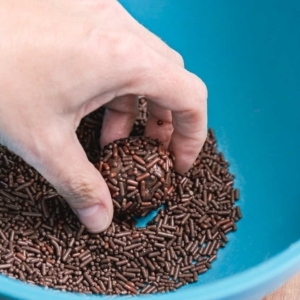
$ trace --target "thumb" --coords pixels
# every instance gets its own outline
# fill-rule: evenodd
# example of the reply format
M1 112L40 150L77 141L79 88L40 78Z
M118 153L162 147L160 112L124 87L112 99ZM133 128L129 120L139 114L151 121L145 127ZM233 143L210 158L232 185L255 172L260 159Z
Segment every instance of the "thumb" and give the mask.
M112 200L107 186L104 180L98 171L88 160L86 155L75 134L71 134L67 139L65 135L59 134L60 138L56 135L53 139L53 132L50 141L46 146L42 145L43 151L37 151L43 155L38 155L39 161L34 164L38 171L54 186L58 193L62 195L66 200L83 225L91 232L100 232L106 230L109 226L112 220L113 212Z

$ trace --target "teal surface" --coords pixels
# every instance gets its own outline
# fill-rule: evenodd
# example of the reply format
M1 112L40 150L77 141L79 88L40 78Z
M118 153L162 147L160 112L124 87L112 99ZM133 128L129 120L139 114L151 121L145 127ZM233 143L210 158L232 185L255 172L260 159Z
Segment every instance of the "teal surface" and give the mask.
M219 146L231 163L231 171L237 175L236 185L242 190L240 204L244 217L238 224L238 231L229 235L230 241L225 249L221 250L218 258L209 272L201 276L197 284L186 286L174 293L142 297L156 299L259 299L282 283L300 268L300 212L300 174L299 170L300 126L300 1L254 0L250 1L194 0L124 0L120 1L137 19L183 55L187 68L198 75L206 82L209 92L209 125L215 129L219 142ZM10 299L78 299L82 297L60 292L46 291L40 288L29 286L0 276L0 293Z

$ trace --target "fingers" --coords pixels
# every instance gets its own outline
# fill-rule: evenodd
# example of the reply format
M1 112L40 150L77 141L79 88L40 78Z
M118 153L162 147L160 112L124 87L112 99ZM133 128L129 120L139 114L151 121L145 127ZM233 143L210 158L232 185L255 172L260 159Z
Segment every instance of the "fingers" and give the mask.
M125 85L125 89L118 91L122 94L139 94L143 95L153 103L162 109L172 111L172 121L174 130L172 134L169 149L174 152L176 158L175 167L178 172L183 173L187 171L192 165L203 145L207 134L207 90L205 84L197 77L176 64L171 63L163 56L152 53L146 53L147 59L142 57L136 60L141 63L136 68L140 70L137 74L143 73L143 76L135 76L134 84L130 80L130 85ZM133 74L126 74L131 78L135 75Z
M176 159L175 166L178 172L184 173L191 167L203 145L207 134L207 91L205 85L200 79L184 70L184 61L180 54L172 49L155 35L139 24L137 25L137 31L141 39L155 51L158 59L157 63L150 59L151 65L145 78L140 78L140 83L137 84L137 89L143 91L138 94L144 95L149 99L148 106L149 116L146 127L145 135L158 138L163 142L166 147L170 144L169 149L174 152ZM158 121L163 121L159 128ZM161 59L162 68L160 68L160 61ZM173 64L178 65L177 69ZM161 69L161 73L156 71ZM160 56L164 56L163 60Z
M55 188L66 200L79 219L86 227L91 232L101 232L108 228L111 222L113 214L113 208L110 193L104 180L98 171L88 160L82 148L77 139L75 133L65 134L61 134L54 131L56 134L51 133L52 137L46 134L43 137L43 143L39 148L38 152L34 156L29 155L29 163L32 163L37 169ZM36 159L38 156L38 162Z
M172 114L170 110L163 109L162 107L153 102L149 101L147 105L148 112L149 114L145 130L145 135L150 137L159 139L164 145L166 149L168 148L173 130L172 118Z
M173 120L174 131L172 135L170 144L169 148L174 154L176 158L175 165L176 170L180 173L184 173L188 171L194 162L202 147L205 141L207 134L206 107L201 109L195 107L195 110L189 110L181 112L173 112Z
M131 131L136 118L137 110L138 96L129 96L119 97L115 99L107 104L102 126L100 142L101 146L102 147L109 143L121 138L127 137Z
M206 88L200 79L184 70L180 70L172 65L165 68L170 68L169 72L171 78L166 79L162 73L160 84L156 84L156 89L150 90L150 85L148 90L150 94L147 98L164 108L172 111L172 122L174 130L171 136L171 141L168 149L173 152L176 158L175 165L176 170L180 173L187 172L195 160L203 145L207 134L207 109L206 105L207 93Z
M143 30L138 35L136 31L128 30L127 22L123 22L124 32L114 31L105 36L101 35L97 37L95 45L103 45L103 38L109 38L106 47L94 47L100 50L93 57L96 66L98 66L99 74L98 78L109 79L105 84L107 91L112 92L114 96L135 95L142 95L157 106L155 112L159 109L172 112L172 121L174 130L172 134L169 149L173 151L177 159L175 165L177 171L184 174L192 165L203 145L207 132L207 124L206 107L207 91L203 82L196 76L190 73L183 68L179 58L174 58L174 53L157 38L147 39L148 33L143 35ZM129 133L128 126L117 125L112 123L118 115L121 119L129 120L120 114L121 110L116 106L109 113L103 131L106 135L101 142L103 144ZM157 116L150 117L148 129L148 134L153 134L154 123ZM118 18L123 19L122 14L118 13ZM103 77L104 69L107 65L111 66L106 69ZM121 121L127 125L129 121ZM104 52L106 58L103 62ZM102 92L100 86L99 96ZM106 130L110 130L109 136Z

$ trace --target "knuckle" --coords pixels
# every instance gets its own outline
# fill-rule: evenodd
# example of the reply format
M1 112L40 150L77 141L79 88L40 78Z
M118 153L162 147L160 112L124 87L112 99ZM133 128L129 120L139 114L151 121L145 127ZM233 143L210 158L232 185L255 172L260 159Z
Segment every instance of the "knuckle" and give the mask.
M180 54L176 51L173 50L174 59L178 65L182 66L183 68L184 66L184 60L181 54Z
M127 32L115 33L112 32L107 35L107 42L108 40L107 47L108 53L110 53L110 57L118 64L124 66L122 67L136 65L136 61L143 62L143 57L146 51L146 47L142 43L140 38L133 33L125 31Z
M135 34L131 32L125 32L121 33L117 33L110 37L110 45L108 49L108 52L110 56L110 60L113 61L113 66L120 71L120 78L124 78L127 87L133 86L140 77L147 75L148 71L152 69L152 63L155 59L154 51L151 51L151 48L144 44L141 38ZM122 67L120 70L120 65Z
M186 111L182 116L183 122L181 123L187 124L188 128L189 126L188 132L193 133L194 130L197 131L199 126L198 125L201 121L202 117L200 112L199 114L199 109L196 109L194 106L193 108ZM189 120L188 124L183 120ZM184 125L181 127L184 128Z
M63 178L59 188L57 190L73 207L78 208L82 208L97 203L96 196L94 193L95 188L84 175L79 175L81 174L76 175L74 173L67 175Z
M193 80L193 88L195 92L195 95L197 95L196 99L197 99L202 103L206 103L208 95L208 90L206 84L199 78L195 75L193 75L194 79Z
M146 48L143 44L141 38L136 34L125 27L115 26L110 27L105 31L99 26L98 22L92 19L90 22L87 22L86 29L86 39L87 43L84 43L82 48L86 51L86 47L89 51L89 55L91 57L90 52L92 52L93 61L95 62L95 58L105 58L107 64L107 59L114 60L112 62L125 64L124 63L131 59L137 58L143 53Z

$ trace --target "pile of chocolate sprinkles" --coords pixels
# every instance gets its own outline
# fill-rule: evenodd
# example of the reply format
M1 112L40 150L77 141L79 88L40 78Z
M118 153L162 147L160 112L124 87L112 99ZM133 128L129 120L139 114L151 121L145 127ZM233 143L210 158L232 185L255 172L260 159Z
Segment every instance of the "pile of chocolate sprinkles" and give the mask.
M37 171L5 147L0 146L0 272L6 275L29 283L62 290L92 294L145 294L175 290L186 284L198 281L199 275L207 271L217 256L218 249L225 246L228 241L226 233L236 230L236 223L241 217L240 207L234 205L239 196L239 191L233 188L234 175L229 174L228 165L222 153L218 153L214 133L210 129L205 145L190 171L183 176L174 173L170 176L172 189L168 188L165 202L154 219L144 228L137 228L135 219L116 215L111 225L103 234L89 234L78 220L63 198L55 190ZM77 131L78 137L90 160L98 169L100 157L99 136L104 110L100 109L83 119ZM133 135L142 135L147 116L146 101L140 98L139 114L133 130Z

